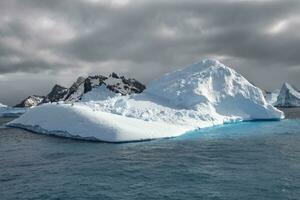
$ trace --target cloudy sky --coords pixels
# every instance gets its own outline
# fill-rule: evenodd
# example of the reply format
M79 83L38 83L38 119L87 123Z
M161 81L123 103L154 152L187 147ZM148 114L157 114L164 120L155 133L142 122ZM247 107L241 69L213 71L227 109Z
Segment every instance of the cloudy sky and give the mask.
M251 81L262 88L270 89L279 88L283 82L287 81L300 88L300 0L294 0L183 0L51 0L0 0L0 102L12 105L31 94L45 95L56 82L68 87L79 75L100 74L106 75L113 71L123 75L135 78L146 83L164 73L198 61L204 58L213 58L218 59L235 69Z

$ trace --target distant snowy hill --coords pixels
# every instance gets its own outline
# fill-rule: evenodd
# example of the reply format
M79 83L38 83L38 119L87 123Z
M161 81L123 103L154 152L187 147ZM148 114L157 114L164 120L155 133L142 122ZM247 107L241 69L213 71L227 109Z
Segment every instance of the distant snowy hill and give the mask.
M81 101L70 104L62 103L54 104L47 104L35 107L19 118L9 123L10 126L20 127L40 133L95 140L118 142L144 140L158 138L174 137L196 129L227 123L238 122L246 120L281 120L285 115L266 101L262 91L232 69L217 61L207 59L184 68L164 75L160 78L151 82L145 89L133 81L125 81L121 78L114 78L114 74L107 78L97 77L89 80L79 79L73 86L73 92L69 92L66 98L72 101ZM142 93L134 95L130 91L137 91ZM114 94L115 90L122 94ZM125 87L124 83L131 85ZM131 95L120 95L126 93Z
M0 104L0 108L6 108L7 106L1 103Z
M34 95L30 96L25 99L18 104L14 106L17 107L21 107L19 108L27 107L31 107L39 105L43 100L45 98L42 96L41 96Z
M293 87L289 84L288 83L284 83L280 91L279 95L275 104L275 106L282 107L299 107L300 105L300 92Z
M0 104L0 117L4 116L3 115L3 113L6 109L7 111L7 106L1 103Z

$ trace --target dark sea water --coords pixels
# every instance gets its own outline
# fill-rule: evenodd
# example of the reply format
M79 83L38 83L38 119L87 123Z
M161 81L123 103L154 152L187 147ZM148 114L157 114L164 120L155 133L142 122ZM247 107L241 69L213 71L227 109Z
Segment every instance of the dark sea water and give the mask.
M300 123L299 116L295 110L289 110L288 113L294 113L292 119L270 122L249 122L216 127L193 132L177 138L135 143L114 144L73 140L35 134L19 129L0 127L0 200L15 199L133 199L241 199L300 199ZM0 118L0 125L11 119Z

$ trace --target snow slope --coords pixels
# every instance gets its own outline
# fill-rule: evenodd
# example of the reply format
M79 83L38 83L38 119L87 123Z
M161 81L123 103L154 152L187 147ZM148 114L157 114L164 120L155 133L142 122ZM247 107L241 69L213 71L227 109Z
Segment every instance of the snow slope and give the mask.
M80 104L75 105L69 104L44 104L28 111L26 114L8 124L11 126L15 126L41 133L55 135L92 140L98 140L112 142L117 142L134 141L151 139L165 137L175 137L191 129L189 127L152 121L149 122L133 118L129 118L123 116L95 110L88 106ZM47 111L47 115L43 114Z
M83 96L81 102L70 104L47 104L32 109L19 118L9 123L8 125L28 129L32 131L63 136L106 141L113 142L118 142L144 140L157 138L174 137L196 129L210 126L247 120L278 120L284 118L283 113L267 103L261 90L250 83L243 77L230 68L214 60L204 60L180 70L163 75L160 79L152 81L144 92L130 96L114 95L104 87L94 88ZM104 96L96 96L100 92L96 90L100 90Z
M105 100L105 99L121 95L120 93L115 93L110 90L107 89L105 85L102 85L94 88L90 91L82 95L81 100L83 102L91 102Z
M279 95L275 104L275 106L282 107L299 107L300 105L300 92L298 91L289 84L288 83L284 83L280 91Z
M280 91L281 90L277 89L271 92L266 92L266 93L265 97L267 102L272 105L274 106L275 105L277 101L277 97L279 96Z

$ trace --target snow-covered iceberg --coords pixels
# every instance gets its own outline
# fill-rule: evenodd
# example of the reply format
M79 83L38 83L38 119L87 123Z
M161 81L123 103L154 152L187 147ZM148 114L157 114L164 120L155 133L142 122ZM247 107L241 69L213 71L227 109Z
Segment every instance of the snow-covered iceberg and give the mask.
M7 106L1 103L0 104L0 109L4 108L8 107Z
M89 139L113 142L119 142L145 140L159 138L175 137L196 129L217 125L248 120L278 120L284 118L284 114L268 103L266 101L261 90L250 83L242 76L230 68L215 60L203 60L203 61L164 75L157 80L152 81L142 93L125 96L114 94L108 91L102 86L94 88L83 96L81 102L69 104L60 103L46 104L31 109L19 118L9 123L8 125L27 129L36 132L76 138ZM99 93L104 95L99 99Z
M293 87L289 84L285 82L282 87L276 101L275 106L280 107L299 107L300 105L300 92Z
M26 112L27 108L17 108L8 106L1 103L0 104L0 117L17 117L21 115Z

